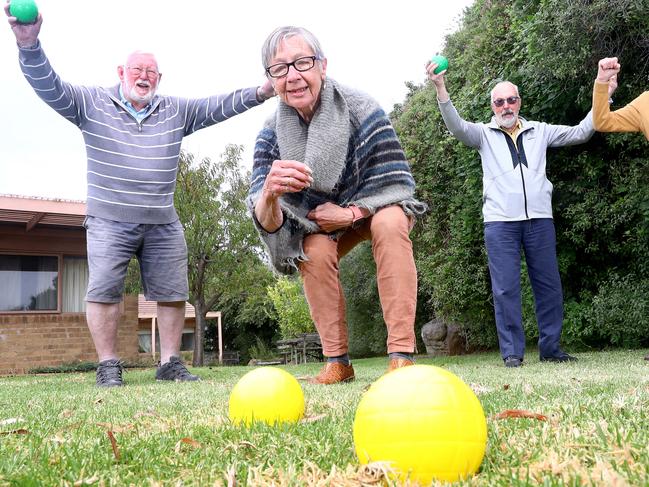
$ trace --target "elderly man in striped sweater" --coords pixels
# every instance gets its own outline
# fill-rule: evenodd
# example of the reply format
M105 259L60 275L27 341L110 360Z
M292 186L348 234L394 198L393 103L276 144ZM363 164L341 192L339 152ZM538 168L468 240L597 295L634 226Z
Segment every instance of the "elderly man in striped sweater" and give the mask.
M33 24L21 24L10 14L7 2L5 12L18 44L20 65L25 77L41 99L82 131L87 153L87 235L89 280L86 298L88 324L99 358L96 380L98 387L122 386L122 364L117 355L117 327L127 265L134 254L138 257L146 298L157 302L161 345L160 365L156 373L157 380L193 381L199 378L189 373L179 358L180 341L184 322L184 302L188 299L187 252L183 231L173 204L176 176L182 138L196 131L225 120L258 105L274 93L268 80L262 86L237 90L229 94L197 99L188 99L155 94L161 77L154 54L134 51L117 70L120 83L110 88L72 85L61 80L51 67L38 38L43 19L40 14Z

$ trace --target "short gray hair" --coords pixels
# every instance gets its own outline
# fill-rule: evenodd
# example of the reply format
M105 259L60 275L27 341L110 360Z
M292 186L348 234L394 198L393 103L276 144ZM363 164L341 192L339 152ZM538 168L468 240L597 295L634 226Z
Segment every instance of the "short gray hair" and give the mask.
M516 94L516 96L520 97L518 86L511 82L507 80L503 80L496 83L492 89L490 93L490 103L493 102L493 95L497 87L502 84L509 84L513 86L515 90Z
M304 28L293 26L283 26L276 29L269 35L262 46L262 63L265 70L268 66L270 61L276 53L281 42L289 38L296 36L302 37L307 44L313 51L316 56L321 60L325 57L319 41L311 32Z

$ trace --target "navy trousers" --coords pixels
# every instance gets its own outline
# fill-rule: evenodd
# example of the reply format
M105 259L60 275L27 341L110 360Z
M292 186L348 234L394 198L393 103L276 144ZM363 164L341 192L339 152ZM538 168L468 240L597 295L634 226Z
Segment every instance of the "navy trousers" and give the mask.
M484 230L495 310L495 317L500 349L503 359L512 356L523 358L525 350L525 336L522 324L521 293L521 247L524 251L531 285L535 301L535 309L539 335L539 356L549 357L558 355L563 318L563 298L556 252L556 237L553 219L533 219L524 221L506 222L485 222Z

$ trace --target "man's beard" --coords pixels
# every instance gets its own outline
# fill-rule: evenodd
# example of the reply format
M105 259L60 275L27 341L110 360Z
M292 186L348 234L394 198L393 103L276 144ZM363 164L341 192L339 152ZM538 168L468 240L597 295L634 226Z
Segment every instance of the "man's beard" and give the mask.
M503 128L509 129L513 127L517 122L517 118L512 110L506 110L498 114L495 115L496 121L500 127L505 127ZM511 118L506 118L503 116L512 114L515 115Z
M148 104L152 99L155 94L155 90L151 88L151 83L148 81L144 82L147 83L149 87L149 91L145 95L141 95L137 93L137 83L141 81L139 79L131 85L129 80L126 78L125 83L126 98L142 104Z

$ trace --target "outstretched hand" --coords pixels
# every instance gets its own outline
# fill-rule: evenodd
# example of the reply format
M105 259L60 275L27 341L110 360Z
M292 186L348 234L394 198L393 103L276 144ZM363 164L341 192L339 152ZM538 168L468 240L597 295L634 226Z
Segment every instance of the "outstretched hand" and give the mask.
M8 22L12 29L16 38L17 43L20 48L36 46L43 19L39 11L37 18L33 23L25 24L18 22L17 18L11 15L10 10L10 0L7 1L4 7L5 12L8 18Z
M258 87L257 93L260 100L264 101L276 95L271 81L267 79L265 83Z

